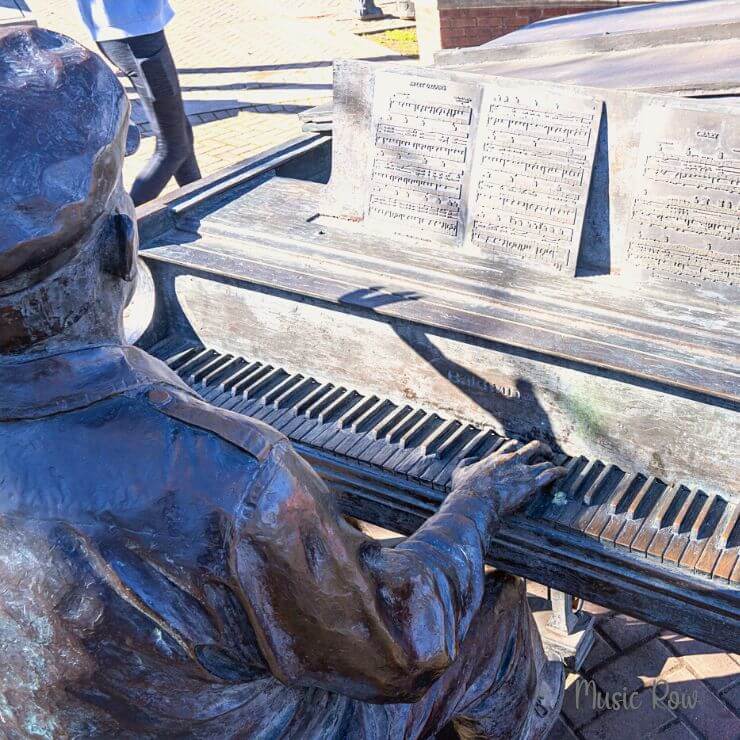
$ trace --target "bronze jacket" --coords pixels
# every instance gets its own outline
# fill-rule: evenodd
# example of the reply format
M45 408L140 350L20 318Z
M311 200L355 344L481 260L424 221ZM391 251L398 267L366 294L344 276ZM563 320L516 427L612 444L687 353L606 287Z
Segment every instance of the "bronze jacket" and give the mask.
M454 659L480 601L483 588L483 554L496 518L484 500L454 493L435 517L397 548L385 549L344 523L322 482L283 436L271 428L201 402L166 366L136 348L110 345L24 362L0 361L0 732L12 737L194 736L215 737L344 737L356 703L415 701Z

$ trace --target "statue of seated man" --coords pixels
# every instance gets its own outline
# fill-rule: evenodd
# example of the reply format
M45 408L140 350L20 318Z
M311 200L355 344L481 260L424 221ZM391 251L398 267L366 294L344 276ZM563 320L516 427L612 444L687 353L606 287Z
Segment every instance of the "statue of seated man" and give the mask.
M9 737L418 738L444 733L463 737L544 738L557 715L562 691L562 666L546 662L520 580L498 572L484 573L484 552L501 518L560 475L541 444L516 445L459 470L447 502L415 534L391 549L369 538L343 520L322 481L275 429L204 403L163 364L123 340L122 312L135 283L137 239L135 213L120 179L129 106L118 80L97 56L67 38L40 28L0 31L0 631L0 731Z

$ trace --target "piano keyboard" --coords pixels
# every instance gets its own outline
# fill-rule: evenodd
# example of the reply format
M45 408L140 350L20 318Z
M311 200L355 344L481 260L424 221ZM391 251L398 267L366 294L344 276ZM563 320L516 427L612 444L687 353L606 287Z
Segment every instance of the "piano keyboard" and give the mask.
M425 518L434 513L450 489L451 475L462 459L479 458L497 450L506 440L495 432L376 396L371 396L252 359L226 354L170 338L149 349L212 405L258 419L282 431L336 490L351 498L361 498L376 506L392 506L397 515ZM694 577L735 585L740 582L740 505L735 501L612 466L599 461L561 455L556 462L567 467L568 475L556 484L556 490L541 492L517 519L536 526L540 533L566 532L571 536L591 538L605 548L675 568ZM397 520L385 518L386 526Z

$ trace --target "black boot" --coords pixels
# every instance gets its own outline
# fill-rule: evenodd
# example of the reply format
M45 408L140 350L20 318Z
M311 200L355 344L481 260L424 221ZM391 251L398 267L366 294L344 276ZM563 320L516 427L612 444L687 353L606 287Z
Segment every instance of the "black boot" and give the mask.
M365 21L382 19L385 16L382 10L376 6L373 0L357 0L357 10L359 19Z

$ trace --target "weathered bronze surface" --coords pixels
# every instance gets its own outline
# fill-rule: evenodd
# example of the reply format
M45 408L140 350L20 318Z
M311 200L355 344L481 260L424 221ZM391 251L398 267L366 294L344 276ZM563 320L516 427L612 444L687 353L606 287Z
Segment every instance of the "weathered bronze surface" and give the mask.
M0 497L0 718L9 737L425 737L453 722L462 735L543 737L557 714L561 685L559 667L545 663L521 582L500 573L484 576L483 555L500 519L561 473L548 462L545 445L514 446L457 471L452 493L438 513L402 544L387 549L350 527L340 518L322 482L283 436L270 427L204 403L161 362L122 341L121 315L135 280L136 235L131 204L121 185L120 169L127 122L127 103L118 82L97 57L60 35L34 28L0 34Z

